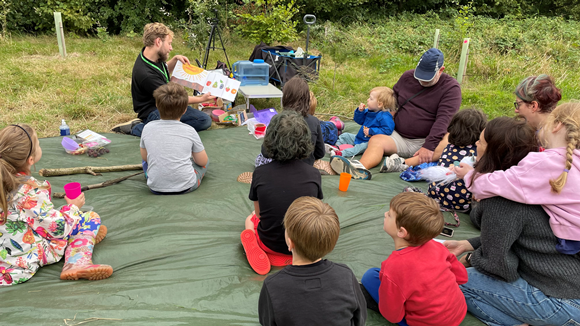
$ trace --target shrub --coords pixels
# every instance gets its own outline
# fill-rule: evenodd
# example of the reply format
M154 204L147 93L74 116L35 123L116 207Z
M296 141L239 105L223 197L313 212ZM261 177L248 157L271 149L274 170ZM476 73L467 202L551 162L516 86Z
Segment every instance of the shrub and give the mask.
M255 43L263 42L267 44L271 44L275 42L285 43L297 39L297 34L296 29L297 21L292 21L292 18L299 12L295 4L295 0L291 0L285 4L280 0L273 0L267 1L261 0L257 0L251 5L248 0L243 0L249 2L240 10L246 10L246 12L240 11L237 15L241 20L241 24L235 29L244 37Z

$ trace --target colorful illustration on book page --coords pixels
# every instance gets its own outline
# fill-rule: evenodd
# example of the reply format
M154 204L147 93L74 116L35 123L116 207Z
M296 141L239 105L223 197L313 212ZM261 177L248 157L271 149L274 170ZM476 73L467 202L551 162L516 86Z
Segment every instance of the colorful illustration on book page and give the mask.
M240 86L241 82L234 79L227 79L225 84L224 91L222 95L222 98L229 101L233 102L235 99L237 95L238 89Z
M224 81L228 79L224 75L214 72L210 72L208 76L207 77L202 93L211 93L212 96L221 97L222 97ZM219 87L222 86L221 88Z
M190 64L183 64L178 60L172 74L171 80L177 83L182 85L196 90L201 91L209 73L205 70L201 68L194 66Z

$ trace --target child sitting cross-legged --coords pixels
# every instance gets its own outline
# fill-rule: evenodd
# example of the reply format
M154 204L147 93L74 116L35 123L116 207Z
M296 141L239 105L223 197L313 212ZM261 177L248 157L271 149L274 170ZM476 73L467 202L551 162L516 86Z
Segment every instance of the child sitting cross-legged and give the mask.
M344 165L340 161L348 160L344 157L352 157L356 155L361 154L366 150L371 136L380 134L391 135L395 127L393 116L396 110L396 98L393 90L387 87L376 87L371 90L366 107L362 102L354 112L354 119L361 127L358 134L346 133L342 133L339 137L334 147L327 145L326 150L331 154L332 158L330 163L335 172L341 173ZM370 179L371 175L368 170L364 169L357 173L365 175L352 175L357 179ZM342 150L338 148L343 144L353 145L355 146Z
M43 266L55 263L66 257L60 278L64 280L76 280L81 279L98 280L108 278L114 272L110 265L96 265L91 262L94 246L104 238L108 229L101 224L100 216L93 211L82 212L78 209L86 203L84 193L73 199L65 198L67 204L59 210L55 209L51 199L51 185L46 181L40 181L31 176L30 168L42 158L42 152L36 132L28 125L9 125L0 131L0 286L19 284L28 280Z
M147 184L153 194L160 195L168 195L188 193L197 189L207 170L208 158L203 145L198 134L194 128L181 122L180 118L187 111L188 95L184 87L175 83L169 83L156 89L153 94L161 119L149 122L143 129L140 144L141 156L143 160L143 168L146 172Z
M284 266L292 263L292 256L286 244L284 236L285 229L282 223L286 211L295 199L304 196L310 196L322 199L321 176L317 169L303 160L312 153L313 145L310 130L303 117L296 112L286 110L273 117L266 131L263 147L268 156L272 158L272 162L257 167L252 178L249 197L254 203L255 211L247 217L244 230L241 235L241 241L251 267L259 274L263 275L269 272L271 265L278 266Z
M432 199L420 193L406 192L397 195L391 200L389 211L385 213L384 230L394 240L395 249L379 268L371 268L362 276L361 283L372 298L367 298L369 309L378 302L378 310L388 321L402 325L444 325L448 326L459 325L465 317L467 310L466 300L458 285L468 282L467 269L441 244L431 239L439 235L444 225L444 220L438 204Z
M261 325L354 325L352 326L365 325L367 314L366 302L356 277L346 265L334 263L321 258L332 251L338 239L340 231L339 219L332 207L313 197L300 197L293 202L288 209L284 218L285 240L288 250L292 252L293 261L291 266L287 266L277 273L267 277L263 284L259 300L259 317Z

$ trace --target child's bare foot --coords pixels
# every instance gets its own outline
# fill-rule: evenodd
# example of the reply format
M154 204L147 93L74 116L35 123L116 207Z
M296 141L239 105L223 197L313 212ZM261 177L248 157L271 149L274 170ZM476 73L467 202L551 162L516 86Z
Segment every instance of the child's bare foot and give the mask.
M107 233L107 227L103 225L102 224L99 228L98 232L95 238L95 244L97 244L99 243L106 237Z
M105 279L111 276L113 272L113 268L108 265L94 265L76 266L73 264L67 264L68 266L63 267L60 277L61 280L76 280L81 279L96 280L100 280Z

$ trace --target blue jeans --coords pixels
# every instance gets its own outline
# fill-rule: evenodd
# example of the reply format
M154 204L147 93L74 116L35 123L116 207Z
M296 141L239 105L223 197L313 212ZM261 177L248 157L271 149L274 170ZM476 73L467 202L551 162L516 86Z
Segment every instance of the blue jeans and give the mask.
M465 296L469 312L488 325L492 326L509 325L520 325L524 323L532 325L549 325L580 326L580 299L559 299L547 296L541 291L531 285L521 278L509 283L484 275L472 267L467 269L469 282L460 286Z
M180 121L186 124L191 126L198 132L208 129L211 125L212 120L207 114L201 111L188 106L186 111L181 118ZM132 129L131 134L135 136L141 137L142 131L145 125L151 121L158 120L160 119L159 111L157 109L150 113L147 119L144 123L140 123L136 125Z
M343 157L351 157L362 153L366 150L368 146L368 142L357 144L355 142L356 135L351 133L342 133L339 137L335 145L337 147L343 144L349 144L355 146L341 151Z
M379 301L379 297L380 277L379 279L380 268L372 268L366 271L361 280L361 282L365 288L369 293L374 300L378 303ZM396 324L402 326L408 326L405 319Z

